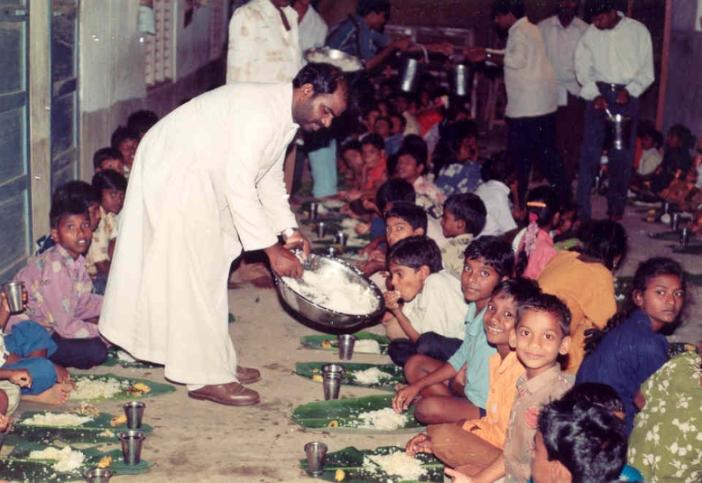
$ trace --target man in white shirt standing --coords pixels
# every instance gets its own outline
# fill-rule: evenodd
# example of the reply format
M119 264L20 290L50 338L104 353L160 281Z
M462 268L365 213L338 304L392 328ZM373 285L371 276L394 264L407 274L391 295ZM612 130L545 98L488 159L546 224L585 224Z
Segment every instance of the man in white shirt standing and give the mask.
M564 180L562 161L555 147L555 113L558 105L555 74L547 57L539 29L526 18L524 0L494 0L492 7L493 18L499 29L509 32L505 51L487 51L483 48L469 49L467 57L473 62L490 61L504 66L504 77L507 94L506 114L508 126L508 153L515 164L517 171L519 206L523 206L527 191L532 162L537 161L540 170L559 193L563 200L571 195Z
M576 46L589 25L575 15L579 4L578 0L558 0L558 14L549 17L538 24L543 40L547 56L554 70L557 84L558 102L558 109L556 115L556 143L564 163L566 178L569 184L573 179L579 156L582 133L582 123L584 108L584 103L580 97L580 87L576 78L574 62Z
M301 67L301 55L298 34L298 16L295 10L289 6L289 0L250 0L248 3L238 8L234 13L229 24L229 42L227 60L227 83L238 82L261 82L266 83L291 82Z
M299 44L302 55L309 49L322 47L324 45L328 31L328 27L326 23L313 6L311 0L294 0L292 5L298 15L299 21Z
M639 97L654 81L652 45L650 34L646 27L638 21L626 17L615 9L615 0L595 0L589 7L592 23L582 37L576 49L575 64L577 78L582 86L581 95L587 102L584 119L584 132L578 176L577 199L579 215L584 221L591 217L590 190L601 159L606 130L604 110L608 109L612 114L622 114L631 118L631 131L628 148L619 150L613 149L608 150L609 189L607 195L609 218L620 221L624 212L629 181L631 176L633 155L639 112Z

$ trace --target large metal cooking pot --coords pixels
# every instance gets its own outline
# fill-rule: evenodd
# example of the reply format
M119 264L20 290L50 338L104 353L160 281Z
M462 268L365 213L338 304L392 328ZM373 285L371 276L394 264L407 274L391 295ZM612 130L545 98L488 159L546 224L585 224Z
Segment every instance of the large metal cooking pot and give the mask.
M363 63L356 57L339 50L326 47L308 49L305 53L304 56L307 61L313 63L327 63L335 66L347 73L356 72L360 71L364 69Z
M361 284L370 288L377 302L377 309L370 314L360 315L355 315L339 313L316 304L307 298L291 289L282 278L276 277L276 284L281 297L292 310L307 319L321 325L336 329L358 326L380 316L385 311L384 299L378 287L355 268L338 259L325 257L311 254L305 261L303 265L305 270L311 270L316 271L321 269L332 270L338 273L338 277L351 283Z

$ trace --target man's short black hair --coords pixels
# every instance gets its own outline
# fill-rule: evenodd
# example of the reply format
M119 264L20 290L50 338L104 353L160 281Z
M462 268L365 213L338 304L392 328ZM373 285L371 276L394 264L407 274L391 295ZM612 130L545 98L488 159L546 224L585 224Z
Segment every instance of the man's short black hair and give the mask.
M399 201L393 203L392 207L385 213L384 218L386 221L390 218L399 218L407 222L415 230L420 228L424 230L424 234L427 234L428 218L426 211L421 207L413 203Z
M397 178L391 178L379 186L376 195L376 205L380 213L384 213L386 208L389 203L404 202L414 204L416 200L416 194L413 186L405 180Z
M52 206L56 200L69 199L76 200L82 203L87 207L91 204L100 204L101 198L101 193L95 191L91 184L80 180L73 180L62 184L57 187L52 195Z
M391 4L389 0L359 0L357 5L356 12L359 17L364 17L370 13L381 13L385 14L386 20L389 20L390 14Z
M449 196L444 205L444 210L449 212L456 218L465 223L465 232L476 236L480 234L485 226L487 213L486 208L481 198L473 193L462 193Z
M600 405L612 413L624 413L625 411L622 400L614 388L607 384L592 382L586 382L575 385L564 394L561 398L561 404L565 404L569 403L574 405L578 402L583 402Z
M594 16L613 11L617 9L617 0L588 0L586 3L586 16L590 18Z
M492 180L499 181L505 184L514 176L514 166L510 158L505 151L494 155L489 159L483 162L481 169L481 179L486 182Z
M127 179L122 174L110 169L108 169L95 173L92 179L92 183L93 189L100 194L104 190L108 190L112 189L120 191L126 191L127 185Z
M521 18L525 16L525 5L523 0L493 0L492 9L492 18L494 18L498 15L505 15L512 13L517 19Z
M78 198L71 197L69 192L62 191L55 194L52 200L50 212L50 226L54 229L58 228L58 226L62 218L72 215L78 215L82 214L89 218L88 209L88 204Z
M368 145L372 145L379 150L384 150L385 146L384 140L379 134L375 133L369 133L361 139L362 146Z
M627 442L623 421L601 405L580 401L573 404L556 400L544 406L540 412L538 420L538 428L543 438L549 460L560 462L571 474L573 482L587 483L616 482L626 462Z
M566 304L557 297L551 294L541 293L520 305L518 312L518 325L526 311L533 311L546 312L555 317L560 328L563 337L570 336L570 331L571 313Z
M336 92L337 88L342 87L348 98L348 85L343 73L340 69L330 64L324 63L307 63L297 74L293 80L293 88L299 88L306 84L312 84L315 95L328 94L332 94Z
M159 121L159 117L155 112L148 110L138 110L129 115L127 121L127 127L137 132L142 136L154 125Z
M407 266L416 270L424 266L428 266L431 273L436 273L443 269L441 253L439 248L435 241L424 236L416 236L414 237L409 237L400 241L390 248L387 256L388 264L393 263L399 265Z
M485 264L494 269L500 277L511 277L513 273L515 260L514 252L510 244L501 238L493 236L485 236L476 239L471 242L465 250L464 255L466 260L478 260L482 258Z
M120 126L116 128L111 137L111 148L119 150L120 145L126 140L131 139L138 141L140 137L138 133L132 129L126 126Z
M111 147L105 147L98 150L94 153L93 160L94 168L96 171L100 169L103 161L110 159L118 159L124 161L123 157L120 151Z

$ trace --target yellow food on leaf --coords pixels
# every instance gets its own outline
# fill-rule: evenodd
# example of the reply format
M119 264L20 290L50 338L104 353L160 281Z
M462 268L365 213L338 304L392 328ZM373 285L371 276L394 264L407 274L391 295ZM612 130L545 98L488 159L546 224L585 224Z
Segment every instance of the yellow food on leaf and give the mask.
M335 481L343 481L345 478L345 472L341 469L337 469L335 473Z
M97 464L98 469L99 468L107 468L111 466L112 461L112 457L108 455L103 457L102 457Z
M312 377L312 380L317 382L321 382L323 381L323 377L322 376L318 374L314 374Z
M122 415L116 416L111 419L110 425L113 427L122 425L126 423L127 419L126 415Z
M329 422L328 425L329 428L335 428L339 427L339 424L337 420L333 420Z
M130 388L135 392L147 393L150 392L151 388L145 384L141 383L136 383Z
M327 340L323 340L321 343L321 347L325 349L329 349L333 347L332 346L331 341Z

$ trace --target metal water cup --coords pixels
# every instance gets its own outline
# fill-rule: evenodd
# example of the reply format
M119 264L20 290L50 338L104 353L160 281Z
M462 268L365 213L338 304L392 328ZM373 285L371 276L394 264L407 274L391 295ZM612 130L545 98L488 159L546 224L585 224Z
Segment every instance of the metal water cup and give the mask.
M686 248L689 244L690 238L690 231L689 227L684 227L681 229L680 236L680 245L682 248Z
M120 432L118 436L121 443L124 463L128 465L138 465L141 460L142 445L145 438L145 433L138 430L129 430L124 432Z
M671 206L670 202L666 201L664 201L663 204L663 214L670 214L670 210Z
M453 92L455 96L460 97L464 97L468 96L469 92L469 87L470 83L469 80L471 77L471 73L468 67L464 64L457 64L454 69L453 76Z
M11 313L19 313L24 311L23 293L24 291L24 282L15 281L17 282L10 282L4 285L3 290L6 295L8 303L9 308Z
M339 398L339 395L341 383L345 375L344 367L337 364L327 364L322 367L323 387L324 396L325 400L334 400Z
M327 251L327 255L332 258L336 257L337 253L336 247L330 246Z
M138 401L131 401L124 404L123 407L124 412L127 419L127 427L130 429L137 429L141 428L143 416L145 408L145 403Z
M323 473L326 455L328 449L327 445L321 442L316 441L305 444L304 448L307 461L307 473L312 476L318 476Z
M673 213L671 216L670 222L670 226L673 231L677 231L679 229L680 219L680 214L678 213Z
M348 240L348 236L345 232L340 230L336 233L335 238L335 243L339 245L341 250L342 252L345 248L347 244Z
M325 235L326 225L324 222L319 222L317 225L317 234L318 238L324 238Z
M311 220L317 220L318 216L319 203L314 201L310 202L309 206L308 219Z
M86 482L91 483L107 483L112 478L113 474L110 470L106 468L102 468L94 467L87 471L86 471L84 475Z
M408 57L404 59L404 64L400 78L400 90L407 93L411 93L416 90L419 78L419 60Z
M352 335L348 334L338 335L338 340L339 358L342 360L351 360L356 339L356 337Z

